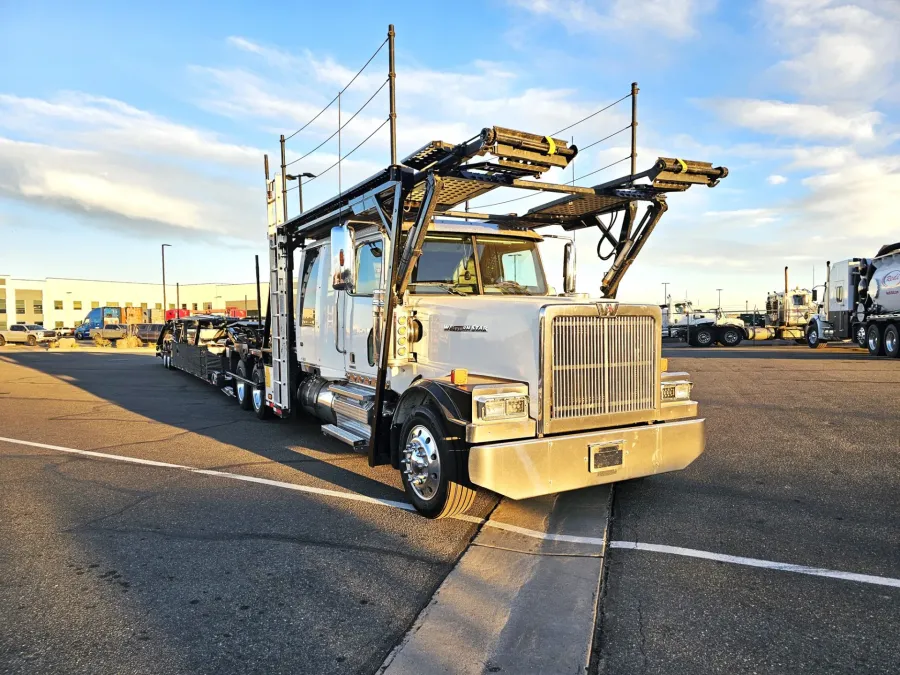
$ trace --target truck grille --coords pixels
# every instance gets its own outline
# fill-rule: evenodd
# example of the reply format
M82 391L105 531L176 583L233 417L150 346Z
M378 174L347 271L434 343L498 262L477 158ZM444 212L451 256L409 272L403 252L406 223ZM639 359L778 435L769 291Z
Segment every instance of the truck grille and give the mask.
M636 412L655 409L656 400L656 329L653 316L628 316L608 317L564 315L553 317L551 331L552 338L550 419L555 420L589 417L613 413Z

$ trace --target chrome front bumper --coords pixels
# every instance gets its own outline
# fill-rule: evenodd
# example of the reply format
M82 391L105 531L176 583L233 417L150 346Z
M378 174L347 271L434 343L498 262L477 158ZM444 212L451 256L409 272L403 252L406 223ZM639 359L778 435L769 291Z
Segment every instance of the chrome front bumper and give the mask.
M705 419L691 419L681 421L497 443L472 447L469 452L468 468L471 482L513 499L522 499L683 469L703 453L705 445ZM616 446L622 449L621 464L597 471L590 471L589 446Z

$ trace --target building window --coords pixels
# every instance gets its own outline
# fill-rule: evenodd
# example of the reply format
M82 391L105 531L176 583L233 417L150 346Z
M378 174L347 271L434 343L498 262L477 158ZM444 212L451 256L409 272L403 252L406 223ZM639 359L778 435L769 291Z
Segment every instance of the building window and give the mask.
M94 309L98 308L100 307L100 303L97 301L92 301L91 304L91 308Z
M55 327L56 329L60 329L64 327L64 322L62 321L56 321L55 323Z
M211 311L212 309L212 303L210 302L206 303L204 303L204 310L207 311Z
M168 309L175 309L176 307L174 303L169 303L169 305Z
M107 305L105 306L112 307L119 307L119 303L117 302L107 302Z
M23 298L22 300L16 299L16 315L25 315L25 302Z
M155 309L160 310L162 309L162 303L155 303Z
M6 330L8 329L7 322L4 320L0 320L0 330Z
M6 298L4 298L6 297L0 298L0 314L6 314Z
M181 306L182 311L187 309L187 305L183 303Z
M82 302L80 301L73 301L73 309L76 310L81 310L82 308Z
M61 300L55 300L54 303L54 309L57 310L62 310L63 308L63 301Z
M148 307L148 303L141 303L140 307L141 307L142 310L146 310Z
M131 307L133 307L133 303L129 302L126 302L125 305L126 308Z
M33 312L36 314L42 314L42 300L34 300L33 303Z
M192 303L192 310L195 311L198 309L198 304L196 303Z

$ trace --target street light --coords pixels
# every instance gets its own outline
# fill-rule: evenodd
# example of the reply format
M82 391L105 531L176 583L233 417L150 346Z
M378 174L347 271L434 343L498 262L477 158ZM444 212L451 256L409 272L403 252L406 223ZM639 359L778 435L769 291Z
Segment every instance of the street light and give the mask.
M172 247L168 244L161 244L162 270L163 301L163 318L165 322L165 314L167 310L166 290L165 267L165 247Z
M305 172L297 175L286 174L286 179L291 181L296 180L298 181L298 185L299 205L300 213L302 214L304 210L303 204L302 185L302 177L313 178L318 177L314 174Z
M667 305L668 303L667 286L668 286L670 282L661 282L664 287L664 302L663 304Z
M719 291L718 292L718 309L721 313L721 293L723 289L719 288L715 290Z

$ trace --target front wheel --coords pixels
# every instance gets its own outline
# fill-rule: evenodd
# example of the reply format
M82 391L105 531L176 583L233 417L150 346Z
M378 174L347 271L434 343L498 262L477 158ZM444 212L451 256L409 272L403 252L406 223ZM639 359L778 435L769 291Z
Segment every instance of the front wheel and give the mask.
M34 335L28 335L26 339L27 345L32 347L35 346L37 341Z
M406 495L419 513L428 518L447 518L462 514L474 504L475 491L461 482L463 472L460 468L460 462L465 461L466 455L453 449L447 440L444 425L437 414L428 406L420 406L414 409L402 428L400 436L401 476Z
M883 340L883 346L885 355L894 358L900 357L900 329L897 324L890 324L884 329Z
M6 344L6 340L4 336L0 335L0 346L4 346Z
M820 347L821 342L818 330L816 326L810 326L807 331L806 342L809 347L813 349Z
M867 346L870 356L880 356L884 355L884 347L883 332L881 328L878 324L871 324L867 330Z

